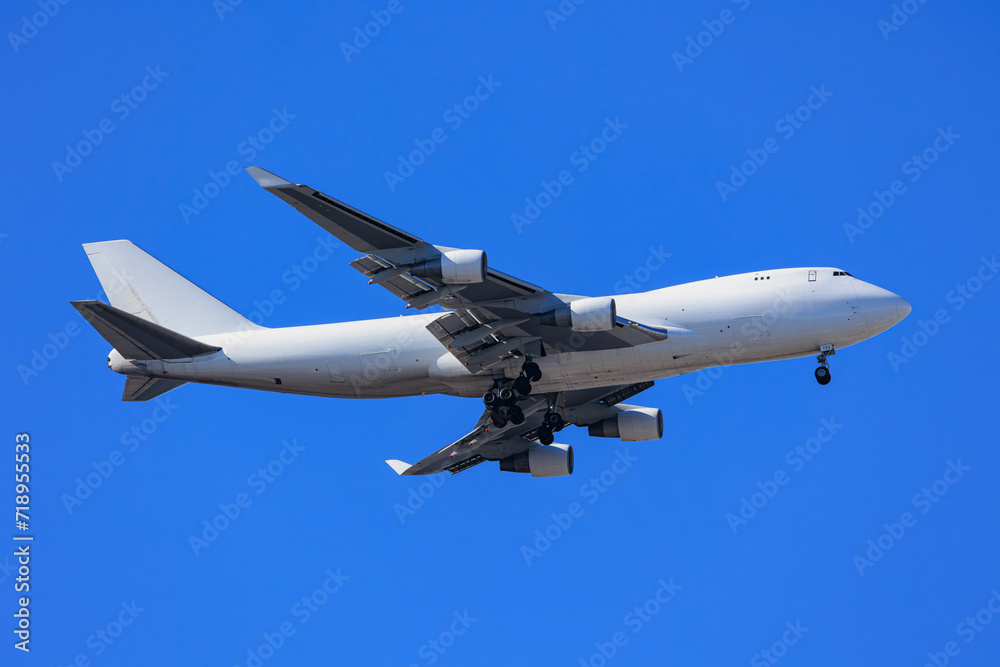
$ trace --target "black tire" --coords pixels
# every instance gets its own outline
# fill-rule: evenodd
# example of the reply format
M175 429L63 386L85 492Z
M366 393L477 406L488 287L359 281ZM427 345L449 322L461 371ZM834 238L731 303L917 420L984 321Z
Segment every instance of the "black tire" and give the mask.
M831 375L828 368L823 366L821 366L816 369L814 374L818 383L822 385L825 385L829 383L831 379Z
M544 428L538 432L538 438L539 442L543 445L551 445L554 441L554 437L552 431Z
M530 394L532 388L530 382L527 377L521 376L514 380L513 385L514 390L521 396L526 396Z
M483 401L486 407L492 408L497 403L498 397L495 391L490 390L485 393L483 397Z
M507 418L499 409L494 409L491 414L491 420L494 426L498 428L502 428L506 426L508 422Z
M505 387L500 390L498 394L499 402L505 405L513 405L516 401L517 398L515 392L509 387Z
M540 380L542 376L541 370L537 364L533 362L527 362L521 369L530 382L536 382Z
M521 408L517 406L513 406L508 409L507 415L509 419L512 424L517 425L522 424L525 420L525 416Z
M558 413L550 412L543 417L543 423L545 426L553 431L558 431L563 427L564 421Z

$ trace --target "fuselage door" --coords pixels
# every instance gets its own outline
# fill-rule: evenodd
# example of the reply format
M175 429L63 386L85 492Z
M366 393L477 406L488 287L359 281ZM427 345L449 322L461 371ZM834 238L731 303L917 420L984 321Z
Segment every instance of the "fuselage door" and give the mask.
M343 365L341 361L332 361L328 363L329 378L331 382L342 383L346 380L343 373Z

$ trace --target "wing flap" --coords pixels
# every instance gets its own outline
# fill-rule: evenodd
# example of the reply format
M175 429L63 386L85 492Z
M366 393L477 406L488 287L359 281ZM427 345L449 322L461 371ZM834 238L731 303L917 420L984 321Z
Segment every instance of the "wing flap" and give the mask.
M485 308L474 307L452 311L445 314L425 326L451 354L474 374L479 373L505 360L512 351L522 348L539 337L526 335L520 326L530 319L526 317L501 317Z

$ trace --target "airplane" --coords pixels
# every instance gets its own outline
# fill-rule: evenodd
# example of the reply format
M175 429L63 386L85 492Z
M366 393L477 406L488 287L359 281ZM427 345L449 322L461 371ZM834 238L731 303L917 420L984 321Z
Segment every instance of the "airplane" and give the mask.
M816 356L815 378L822 386L830 382L829 356L893 327L910 313L911 305L900 296L832 267L786 268L719 277L632 294L599 297L558 294L494 269L483 251L434 245L355 209L308 186L294 184L258 167L246 168L260 187L280 198L361 255L349 265L420 312L437 305L441 310L392 318L271 329L250 321L126 240L83 244L110 304L94 300L70 302L112 347L108 368L126 377L123 401L147 401L189 382L298 394L347 398L378 398L441 394L482 399L485 409L472 431L412 465L396 459L385 461L398 475L456 474L486 461L498 461L500 470L549 477L573 474L573 447L554 442L555 434L569 425L587 428L590 436L633 442L662 438L662 410L624 403L659 380L711 367Z

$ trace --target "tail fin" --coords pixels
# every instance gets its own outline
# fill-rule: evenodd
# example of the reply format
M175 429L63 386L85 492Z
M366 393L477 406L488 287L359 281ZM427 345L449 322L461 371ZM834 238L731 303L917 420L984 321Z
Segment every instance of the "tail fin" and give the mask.
M186 336L196 336L261 328L178 274L127 240L83 244L89 259L111 303L115 308Z

